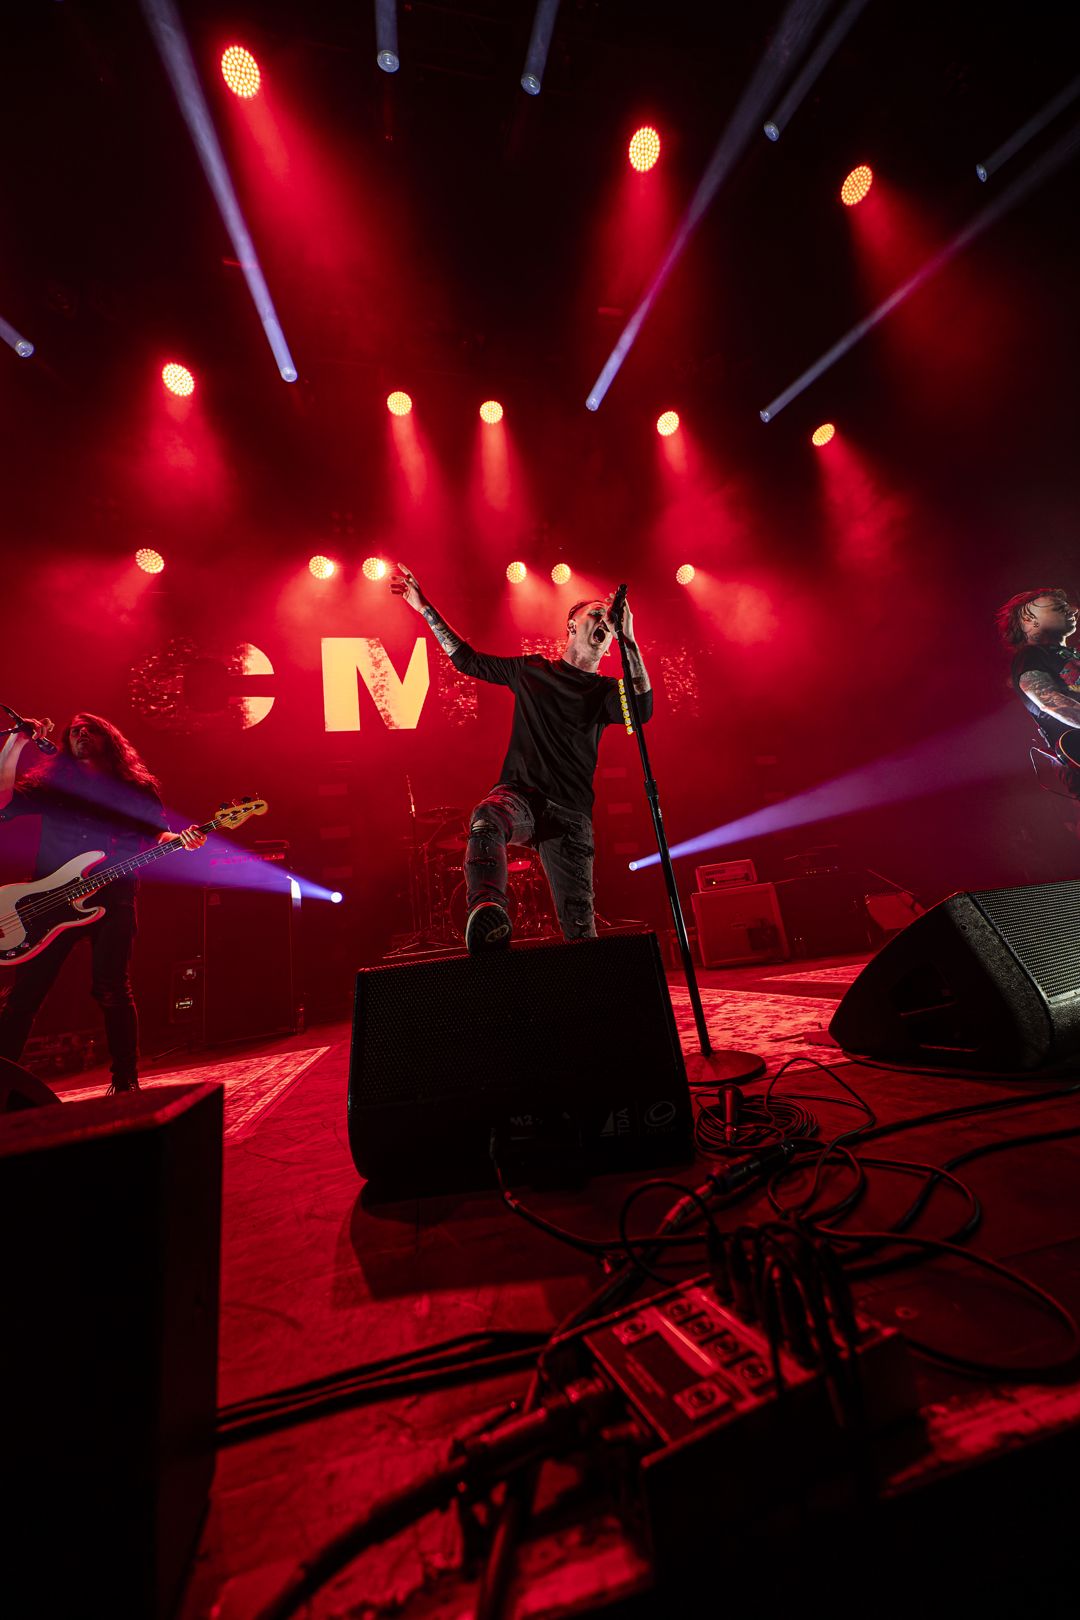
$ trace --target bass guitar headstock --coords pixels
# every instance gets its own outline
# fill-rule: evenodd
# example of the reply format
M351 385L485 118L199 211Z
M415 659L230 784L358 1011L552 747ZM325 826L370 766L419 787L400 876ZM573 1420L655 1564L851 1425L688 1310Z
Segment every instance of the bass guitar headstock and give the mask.
M231 803L221 805L216 813L215 820L219 827L235 830L252 816L261 816L268 811L267 801L251 797L234 799Z

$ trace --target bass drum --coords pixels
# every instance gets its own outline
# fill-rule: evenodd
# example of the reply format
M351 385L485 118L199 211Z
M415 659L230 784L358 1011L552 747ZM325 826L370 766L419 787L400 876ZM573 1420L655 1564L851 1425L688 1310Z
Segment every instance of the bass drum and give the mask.
M508 845L508 910L516 939L556 939L561 937L546 877L538 855L530 847ZM465 881L460 881L451 894L449 908L451 930L457 938L464 940L467 910Z

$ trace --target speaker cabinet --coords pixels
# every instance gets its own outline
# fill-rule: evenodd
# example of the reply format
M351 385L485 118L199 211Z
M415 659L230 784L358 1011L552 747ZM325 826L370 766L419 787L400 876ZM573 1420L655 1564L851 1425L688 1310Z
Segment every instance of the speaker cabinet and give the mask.
M290 1032L295 1028L292 935L293 903L288 889L267 891L224 887L205 890L205 969L203 978L204 1038L210 1044Z
M29 1108L59 1104L60 1100L48 1085L18 1064L0 1057L0 1114L16 1112Z
M691 895L701 963L706 968L747 963L785 960L790 954L774 883L754 883L704 889Z
M25 1110L0 1116L0 1222L4 1235L0 1265L6 1327L0 1338L0 1382L4 1407L0 1473L4 1549L3 1604L11 1616L112 1615L162 1620L173 1612L204 1516L214 1467L221 1195L222 1090L214 1085L179 1085L123 1096Z
M954 1067L990 1071L1031 1070L1080 1058L1080 954L1075 946L1080 929L1080 880L1012 888L959 893L931 908L881 949L853 982L831 1021L830 1032L845 1050L912 1066Z
M867 888L866 875L857 872L829 871L783 879L776 883L776 895L793 958L800 959L857 953L870 948L878 936L869 923L866 905Z
M492 1185L490 1146L494 1131L500 1166L516 1175L619 1170L687 1162L691 1153L691 1110L685 1067L655 934L636 933L565 943L522 943L502 952L378 966L358 972L348 1100L349 1139L357 1170L373 1184L413 1191Z

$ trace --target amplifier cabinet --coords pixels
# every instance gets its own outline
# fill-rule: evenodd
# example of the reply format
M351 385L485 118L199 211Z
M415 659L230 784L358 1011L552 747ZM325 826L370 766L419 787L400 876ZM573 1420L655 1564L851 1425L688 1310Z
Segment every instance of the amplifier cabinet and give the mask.
M296 1024L293 974L292 903L288 890L263 891L224 887L204 891L204 1039L209 1044L293 1032Z
M776 886L769 882L706 890L692 895L701 962L704 967L712 967L785 960L790 956L788 941L777 898Z

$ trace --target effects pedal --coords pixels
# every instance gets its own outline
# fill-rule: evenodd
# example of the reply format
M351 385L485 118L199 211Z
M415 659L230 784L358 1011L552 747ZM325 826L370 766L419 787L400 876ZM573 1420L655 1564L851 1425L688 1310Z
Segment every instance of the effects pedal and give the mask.
M798 1356L780 1348L778 1386L767 1333L720 1301L709 1279L703 1277L607 1321L582 1339L589 1376L599 1372L621 1391L639 1436L637 1477L624 1503L660 1574L686 1571L722 1535L761 1525L786 1504L822 1491L843 1497L850 1490L855 1451L883 1430L917 1414L918 1404L906 1345L897 1334L856 1314L857 1341L853 1352L836 1339L831 1348L847 1394L843 1407L817 1353Z

